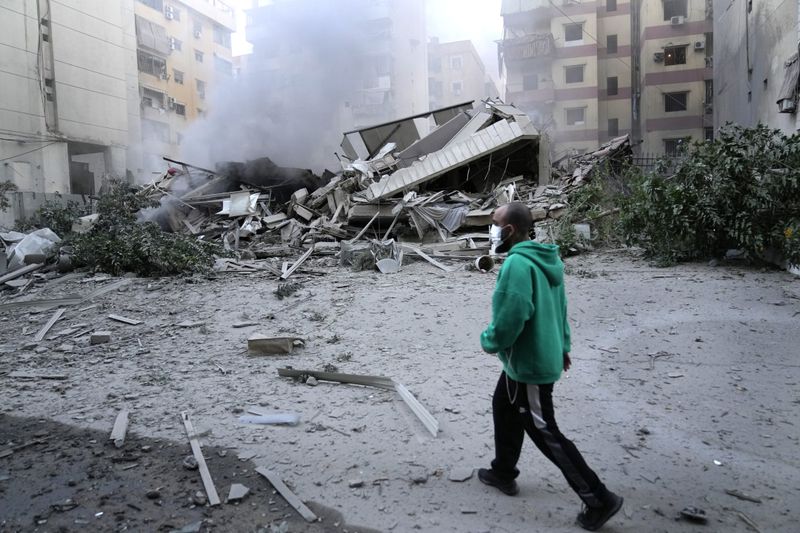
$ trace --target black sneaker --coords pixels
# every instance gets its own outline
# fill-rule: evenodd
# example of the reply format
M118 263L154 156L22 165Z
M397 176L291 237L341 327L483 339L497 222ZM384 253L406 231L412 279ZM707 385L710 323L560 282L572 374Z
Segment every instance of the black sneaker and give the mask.
M609 499L607 503L601 507L592 507L584 506L584 509L578 514L577 519L580 526L585 529L591 531L595 531L601 527L620 510L623 504L623 498L619 496L609 492Z
M495 473L490 469L482 468L478 470L478 477L481 482L487 485L495 487L506 495L513 496L519 493L519 488L515 480L504 481L497 477Z

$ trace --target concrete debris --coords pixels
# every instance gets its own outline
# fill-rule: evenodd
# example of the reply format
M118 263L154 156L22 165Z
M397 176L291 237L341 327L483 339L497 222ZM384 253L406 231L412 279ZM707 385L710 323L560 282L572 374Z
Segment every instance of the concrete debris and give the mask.
M296 346L302 346L304 342L303 339L292 337L270 337L259 334L253 334L248 339L248 352L252 355L275 354L288 354L292 352Z
M227 503L237 502L242 500L250 493L250 489L244 485L236 483L231 485L227 499Z
M161 202L154 217L165 231L182 232L207 241L215 241L231 252L252 254L259 260L271 259L271 272L283 280L302 268L310 256L337 254L342 258L354 249L369 248L369 244L410 246L434 258L471 262L490 251L488 238L482 234L495 207L515 200L527 203L537 224L547 224L563 215L569 205L569 194L593 178L599 168L615 167L632 154L627 135L613 139L594 152L558 161L554 169L547 163L548 142L522 111L497 99L476 104L469 102L345 133L342 143L341 170L318 176L307 170L280 167L266 157L250 161L219 163L214 171L178 161L158 180L143 188L139 194ZM397 255L384 253L360 265L392 273L400 267ZM256 265L240 261L239 268L220 270L239 272ZM427 118L433 130L424 133L420 125ZM281 268L278 257L288 257L290 266ZM339 263L351 267L352 258Z

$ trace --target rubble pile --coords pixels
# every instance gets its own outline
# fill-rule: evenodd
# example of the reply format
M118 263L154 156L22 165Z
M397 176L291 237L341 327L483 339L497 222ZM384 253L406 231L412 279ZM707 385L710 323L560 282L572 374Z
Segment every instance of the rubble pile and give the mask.
M298 255L313 247L316 254L339 254L343 264L350 265L359 252L370 252L375 262L388 257L397 260L402 252L427 258L476 258L490 251L485 228L491 224L491 212L499 205L518 200L527 204L537 225L560 218L569 204L569 194L590 179L600 163L631 153L627 135L613 140L597 151L574 159L572 172L556 171L557 181L549 184L551 169L545 164L548 145L527 116L514 106L491 100L476 108L471 102L345 133L342 145L342 171L318 177L306 170L279 167L267 158L241 163L222 163L213 171L178 162L158 181L145 188L141 193L160 200L161 207L154 216L166 231L184 232L202 239L220 241L226 250L243 252L243 257L260 259ZM423 126L432 121L435 127L425 135Z
M266 157L246 162L221 162L212 170L169 159L172 166L156 181L140 189L137 194L159 206L139 211L139 220L157 222L164 231L184 234L205 242L217 243L239 259L219 258L215 270L243 272L267 270L286 280L310 255L337 256L341 265L392 272L400 268L404 254L419 257L446 271L451 268L440 260L474 260L490 252L487 229L494 209L513 200L526 203L539 230L560 219L568 207L570 195L594 177L600 169L618 165L632 153L628 136L616 137L596 151L570 159L551 169L547 161L548 143L522 111L497 100L489 100L476 107L470 102L344 133L340 171L316 176L310 170L281 167ZM78 219L72 231L85 232L97 221L97 214ZM538 238L547 238L547 231L537 231ZM280 258L296 258L292 264Z

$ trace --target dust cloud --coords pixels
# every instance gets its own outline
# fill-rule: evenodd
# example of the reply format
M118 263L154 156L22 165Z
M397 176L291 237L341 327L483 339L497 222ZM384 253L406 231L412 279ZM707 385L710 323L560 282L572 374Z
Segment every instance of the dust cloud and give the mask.
M341 125L347 126L347 101L360 88L359 61L370 49L364 30L363 0L294 0L290 2L278 2L266 8L249 12L247 36L253 47L240 76L218 85L209 95L208 115L196 120L185 133L181 149L181 160L212 169L217 162L246 160L266 156L279 165L317 170L339 166L334 154L341 139Z

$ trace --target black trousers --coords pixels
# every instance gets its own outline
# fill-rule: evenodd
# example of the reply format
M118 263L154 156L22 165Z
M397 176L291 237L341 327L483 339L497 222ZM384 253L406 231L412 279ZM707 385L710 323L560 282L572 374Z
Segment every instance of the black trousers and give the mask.
M596 507L604 505L609 500L609 493L594 471L588 466L574 444L560 432L555 419L552 398L553 384L536 385L517 382L510 378L503 371L495 390L492 403L494 424L496 457L492 462L492 471L502 480L514 480L520 473L516 467L521 451L525 433L527 433L541 452L559 468L570 486L587 506Z

